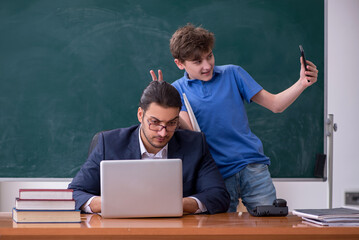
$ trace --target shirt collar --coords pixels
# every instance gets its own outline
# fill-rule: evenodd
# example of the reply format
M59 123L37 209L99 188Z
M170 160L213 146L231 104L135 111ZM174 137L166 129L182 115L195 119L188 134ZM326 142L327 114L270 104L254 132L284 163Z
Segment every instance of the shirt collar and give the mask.
M141 138L140 131L142 126L140 126L139 133L139 140L141 156L141 159L151 158L152 159L156 158L157 159L163 159L167 158L168 154L168 144L165 145L159 152L155 154L151 153L148 153L146 148L145 147Z

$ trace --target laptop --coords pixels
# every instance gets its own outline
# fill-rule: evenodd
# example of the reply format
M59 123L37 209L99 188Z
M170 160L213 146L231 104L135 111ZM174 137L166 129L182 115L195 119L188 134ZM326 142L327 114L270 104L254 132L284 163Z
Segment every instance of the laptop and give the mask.
M183 212L182 197L183 199L182 184L182 163L181 159L145 159L141 160L103 160L100 165L101 191L101 214L103 218L132 218L155 217L177 217L182 216Z

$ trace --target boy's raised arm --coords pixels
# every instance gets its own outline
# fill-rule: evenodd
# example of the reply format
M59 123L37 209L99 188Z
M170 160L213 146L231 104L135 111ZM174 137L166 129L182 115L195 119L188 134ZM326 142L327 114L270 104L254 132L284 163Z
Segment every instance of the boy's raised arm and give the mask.
M318 71L316 66L310 61L306 60L307 66L308 71L305 71L305 69L302 58L300 58L301 64L300 76L299 80L287 89L277 94L270 93L263 89L254 96L253 96L251 100L275 113L279 113L282 112L292 104L299 96L305 89L313 84L317 81Z

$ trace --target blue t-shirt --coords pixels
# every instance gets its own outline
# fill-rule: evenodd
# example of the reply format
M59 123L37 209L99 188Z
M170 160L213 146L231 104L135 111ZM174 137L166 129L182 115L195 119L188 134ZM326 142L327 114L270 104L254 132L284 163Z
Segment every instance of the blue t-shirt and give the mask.
M269 164L270 162L268 157L264 155L263 146L259 138L252 133L249 127L248 120L244 105L244 100L249 104L253 96L263 89L244 69L239 66L231 65L215 66L213 76L210 81L203 81L195 79L189 79L186 72L183 77L174 82L173 85L179 92L181 96L183 105L181 111L187 111L183 101L183 92L187 96L202 132L204 132L206 136L210 151L223 177L227 178L235 174L251 163L260 163Z

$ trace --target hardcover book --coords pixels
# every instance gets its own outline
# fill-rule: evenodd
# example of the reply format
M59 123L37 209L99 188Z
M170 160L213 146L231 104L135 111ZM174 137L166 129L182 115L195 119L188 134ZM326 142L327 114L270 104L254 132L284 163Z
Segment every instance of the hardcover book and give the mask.
M18 210L14 208L13 207L12 216L13 220L17 223L77 223L81 222L80 210Z
M292 213L302 218L304 222L309 223L313 223L322 226L359 226L359 210L347 208L333 208L331 209L295 209Z
M34 199L38 200L40 199L55 200L53 199L60 200L73 200L73 190L71 189L19 189L19 199Z
M16 198L15 203L15 208L19 210L75 210L75 201L73 200L61 200L53 199L49 200L43 199L36 200L26 199L22 199Z
M346 218L359 219L359 210L352 209L348 208L334 208L330 209L299 209L293 210L293 212L292 213L300 217L304 217L313 219L324 220L335 219L342 218Z

